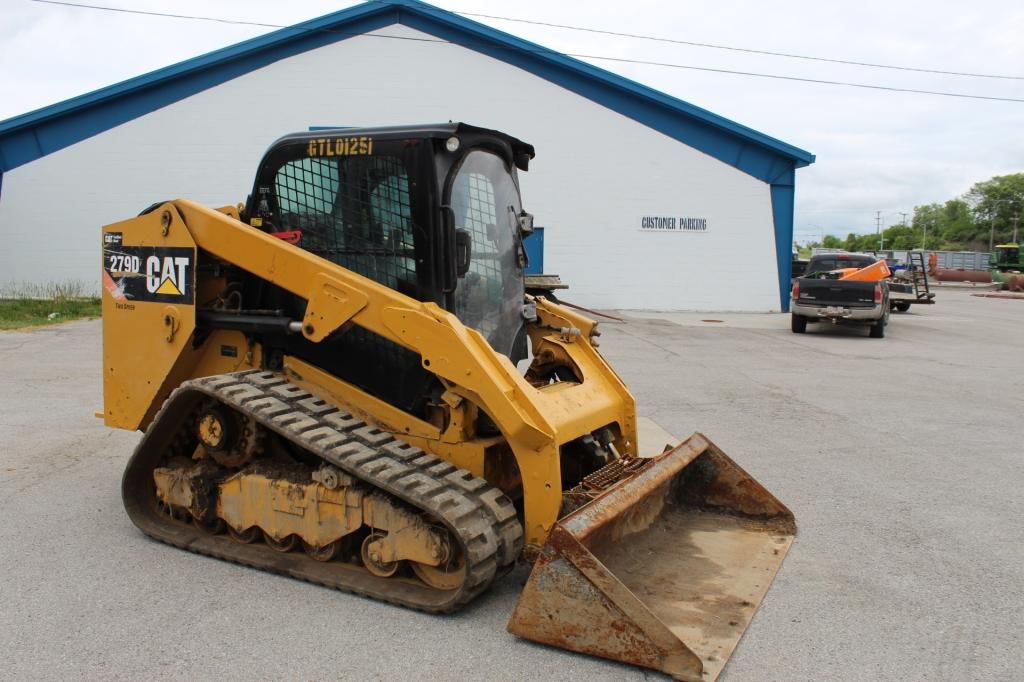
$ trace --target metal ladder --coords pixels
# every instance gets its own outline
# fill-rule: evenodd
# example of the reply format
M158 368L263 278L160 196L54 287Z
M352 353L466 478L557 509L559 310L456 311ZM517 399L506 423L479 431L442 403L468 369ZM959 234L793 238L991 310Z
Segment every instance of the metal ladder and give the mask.
M915 296L918 302L923 303L931 303L934 298L935 294L930 291L925 258L925 252L916 250L909 252L909 266L911 273Z

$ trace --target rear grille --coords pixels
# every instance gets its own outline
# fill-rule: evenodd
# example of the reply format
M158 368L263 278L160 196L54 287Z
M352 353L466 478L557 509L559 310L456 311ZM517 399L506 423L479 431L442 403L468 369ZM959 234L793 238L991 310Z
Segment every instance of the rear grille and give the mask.
M580 484L563 493L563 501L561 511L562 516L567 514L599 496L605 491L620 481L636 474L645 469L652 460L647 458L631 457L625 457L613 461L584 477Z

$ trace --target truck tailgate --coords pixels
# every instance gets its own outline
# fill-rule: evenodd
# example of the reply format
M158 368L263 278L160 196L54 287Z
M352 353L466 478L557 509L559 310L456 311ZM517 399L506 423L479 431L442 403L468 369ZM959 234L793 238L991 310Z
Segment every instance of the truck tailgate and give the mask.
M875 303L874 297L875 283L847 280L811 279L801 278L798 302L803 305L857 307L873 307Z

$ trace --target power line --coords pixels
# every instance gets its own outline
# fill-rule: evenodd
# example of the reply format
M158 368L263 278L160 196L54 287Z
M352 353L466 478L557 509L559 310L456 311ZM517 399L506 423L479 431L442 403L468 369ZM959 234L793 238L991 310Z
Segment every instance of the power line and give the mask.
M934 74L995 79L1024 80L1024 76L1003 75L953 71L848 60L748 48L629 33L539 21L468 12L452 12L464 16L484 18L564 29L598 34L699 47L756 54L857 66Z
M288 28L283 25L241 20L236 20L220 18L178 14L104 6L70 2L59 0L29 0L30 2L71 7L150 16L212 22L237 25L255 26L265 28ZM311 32L320 31L327 31L327 29L303 29ZM355 33L346 35L361 35Z
M1024 103L1024 99L917 89L838 81L723 69L663 62L574 53L562 53L546 48L534 49L506 46L482 45L478 47L542 55L562 55L582 59L590 59L725 74L867 89L979 100ZM449 41L441 39L348 32L322 28L306 28L250 21L129 9L70 2L63 0L28 0L36 3L140 15L211 22L267 28L288 29L313 33L326 33L353 37L357 36L438 44L454 44Z
M661 62L569 53L564 53L569 56L588 59L593 59L694 70L792 81L888 91L994 101L1000 101L1024 103L1024 99L927 90L876 85L842 81L837 81L771 74L712 68Z

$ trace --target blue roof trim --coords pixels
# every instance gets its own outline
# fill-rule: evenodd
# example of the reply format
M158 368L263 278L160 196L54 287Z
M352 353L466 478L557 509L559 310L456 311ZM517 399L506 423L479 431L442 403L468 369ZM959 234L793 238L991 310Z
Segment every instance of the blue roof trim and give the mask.
M812 164L815 155L665 94L580 61L417 0L392 0L365 3L200 56L84 95L0 122L0 170L9 170L209 88L279 60L397 22L515 65L692 146L763 181L770 182L795 168Z

